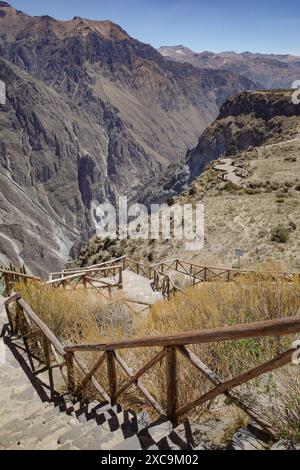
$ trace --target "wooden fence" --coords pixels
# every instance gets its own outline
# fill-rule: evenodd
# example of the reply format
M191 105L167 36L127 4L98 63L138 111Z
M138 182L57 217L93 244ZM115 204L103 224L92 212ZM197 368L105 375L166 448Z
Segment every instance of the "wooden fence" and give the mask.
M0 282L3 282L4 288L4 295L7 297L11 295L13 288L14 284L19 281L23 281L26 282L29 280L39 280L39 278L28 275L21 273L10 271L0 269Z
M125 268L125 264L126 256L116 258L108 261L86 267L64 269L64 270L60 272L50 273L49 276L49 281L57 280L66 277L70 276L70 275L87 273L91 271L93 272L94 271L101 268L107 268L112 267L118 265L122 265L123 267L123 271Z
M280 354L275 358L225 382L186 347L192 345L229 341L237 341L247 338L275 337L294 334L300 332L300 317L295 317L207 330L161 336L129 339L115 341L103 344L81 344L64 346L18 294L4 302L12 335L20 335L23 339L27 350L30 350L30 342L34 341L34 350L38 349L41 353L40 359L48 368L59 367L67 384L69 391L77 397L81 396L88 384L92 384L97 392L114 404L121 401L122 395L133 386L137 387L154 409L161 415L167 415L172 422L177 423L179 418L185 416L193 410L223 394L272 435L273 431L269 423L240 399L232 390L260 376L290 363L297 348L292 348ZM213 388L203 395L188 403L180 404L178 400L178 392L180 387L178 370L179 366L178 354L185 358L190 367L194 367L212 383ZM166 411L157 401L144 386L140 379L157 364L165 362L165 376L167 403ZM135 349L138 355L138 348L154 348L153 357L138 371L133 371L118 352L124 350ZM93 367L88 372L80 361L77 354L92 353L99 353L99 357ZM109 390L104 390L94 377L99 370L108 376ZM128 377L128 381L119 386L116 364L120 366ZM84 375L80 382L76 381L76 368Z
M153 290L162 293L164 299L168 300L178 293L183 292L179 286L172 280L172 274L178 273L189 278L192 287L194 287L204 282L214 282L218 281L233 282L240 276L255 275L258 280L282 278L288 281L294 280L300 278L300 273L280 272L272 272L244 270L222 268L202 266L191 262L178 259L167 260L156 264L148 265L125 256L95 265L83 268L65 270L59 273L51 273L49 284L56 285L63 285L66 280L66 286L70 279L74 285L76 279L80 279L79 285L83 279L93 277L100 271L112 272L108 269L114 269L116 265L121 266L123 271L128 270L138 275L145 277L150 280Z
M169 273L173 271L190 277L192 281L192 285L195 286L203 282L222 281L231 282L243 275L254 275L261 280L269 278L275 279L278 278L283 278L287 280L293 280L300 277L300 273L294 272L282 272L243 270L202 266L191 262L178 259L167 261L165 261L152 265L153 268L165 274Z
M82 287L86 289L95 289L101 293L105 290L107 290L111 299L113 288L122 289L123 285L123 265L114 265L98 268L88 269L88 270L55 279L46 283L46 285L54 288L75 289Z

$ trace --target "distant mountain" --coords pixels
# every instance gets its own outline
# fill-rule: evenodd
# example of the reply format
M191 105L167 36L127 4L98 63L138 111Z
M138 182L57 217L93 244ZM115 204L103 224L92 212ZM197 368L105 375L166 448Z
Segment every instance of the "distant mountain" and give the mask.
M32 17L11 7L5 2L0 2L0 77L7 85L7 104L0 106L0 263L10 261L17 265L23 262L36 274L61 267L74 241L88 236L92 230L90 209L93 201L114 201L118 194L133 196L143 188L172 161L177 159L196 143L199 135L217 116L221 104L229 97L240 91L257 87L252 81L231 72L199 70L187 64L177 64L162 57L155 49L132 38L119 26L109 21L94 21L76 17L69 21L58 21L48 16Z
M233 51L229 51L220 53L215 53L206 51L198 53L181 45L177 46L164 46L158 49L161 54L165 57L180 63L189 63L201 69L225 70L243 75L261 85L261 87L268 89L273 88L290 88L294 80L299 80L300 74L300 57L289 55L261 54L248 52L238 54Z

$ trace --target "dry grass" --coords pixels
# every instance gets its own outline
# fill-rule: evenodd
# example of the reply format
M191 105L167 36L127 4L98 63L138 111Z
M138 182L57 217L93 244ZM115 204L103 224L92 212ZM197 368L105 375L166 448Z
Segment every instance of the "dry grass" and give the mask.
M248 275L233 283L220 282L203 284L197 288L187 290L185 295L178 295L169 302L160 302L155 305L149 315L134 315L123 302L121 298L108 302L93 291L86 292L82 290L71 292L46 288L36 283L16 286L23 296L36 312L49 326L59 338L66 342L79 342L100 343L121 338L163 334L197 330L297 315L300 309L300 281L288 282L281 279L274 280L270 278L263 281L255 275ZM300 412L300 385L299 370L295 367L290 366L236 389L239 395L273 423L274 427L281 435L300 438L299 432ZM198 345L191 348L197 356L224 379L228 379L274 357L279 353L289 348L293 338L289 337L281 338L247 339L233 342ZM212 386L198 371L188 364L184 358L179 357L179 399L181 404L187 403L209 390ZM143 376L142 382L161 405L166 406L166 387L164 362L157 365L148 373ZM158 348L136 350L126 350L119 352L130 367L136 371L158 352ZM121 399L122 404L138 409L151 409L143 398L133 387ZM241 424L241 414L237 413L233 406L218 398L212 407L220 413L235 415L237 426ZM99 354L81 354L81 358L89 370L99 358ZM196 420L207 415L210 405L194 411L190 417ZM96 374L99 382L108 390L105 367ZM126 378L121 369L117 367L119 384L125 383Z

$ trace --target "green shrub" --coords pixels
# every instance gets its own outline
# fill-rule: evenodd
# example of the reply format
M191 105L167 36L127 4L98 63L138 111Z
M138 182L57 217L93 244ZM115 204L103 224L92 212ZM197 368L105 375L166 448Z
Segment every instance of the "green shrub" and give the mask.
M273 242L282 243L286 243L289 241L290 233L288 229L282 226L278 226L278 227L274 229L272 233L271 240Z

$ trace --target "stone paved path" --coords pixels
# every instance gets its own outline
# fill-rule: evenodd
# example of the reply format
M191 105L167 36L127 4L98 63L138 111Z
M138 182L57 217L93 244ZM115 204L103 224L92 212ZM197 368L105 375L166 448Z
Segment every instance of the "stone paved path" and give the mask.
M22 341L12 340L5 332L7 320L3 307L4 298L0 296L0 450L139 450L143 449L156 450L190 450L194 449L205 450L213 448L210 439L212 432L219 435L227 432L227 424L221 420L198 424L190 424L187 420L175 429L165 415L151 423L147 413L137 414L132 410L125 410L119 405L111 406L110 402L88 401L79 401L65 394L62 390L62 385L54 374L54 387L49 379L49 373L32 374ZM261 431L255 432L249 429L242 429L234 436L228 448L235 450L264 450L271 445L261 439ZM140 293L134 290L134 277L128 276L128 285L133 287L131 292ZM285 448L285 442L273 448Z
M150 280L142 276L136 274L130 271L123 271L123 289L126 296L132 300L140 301L151 304L151 305L158 301L164 299L161 293L153 291Z
M11 341L9 335L5 334L5 327L7 320L3 307L4 299L0 295L0 450L109 450L114 448L139 450L150 448L156 449L185 448L191 448L191 444L187 443L188 436L180 438L175 435L175 442L172 441L173 427L165 416L151 424L148 416L138 416L133 410L123 410L120 405L112 406L107 402L99 402L77 401L59 391L55 380L55 387L50 387L49 372L35 375L31 372L28 362L28 358L22 342Z

